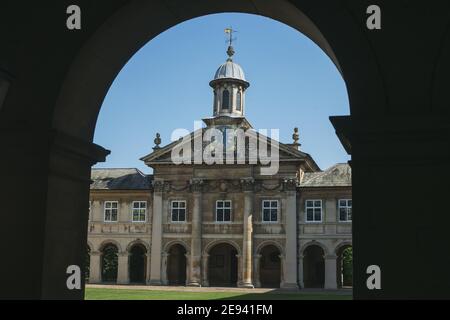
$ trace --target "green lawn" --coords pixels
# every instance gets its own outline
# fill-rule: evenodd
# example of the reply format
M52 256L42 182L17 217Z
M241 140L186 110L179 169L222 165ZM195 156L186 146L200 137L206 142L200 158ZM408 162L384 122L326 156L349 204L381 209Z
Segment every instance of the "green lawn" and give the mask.
M279 292L257 293L225 292L196 292L174 291L141 290L121 289L86 288L85 298L88 300L216 300L220 299L225 300L350 300L352 297L350 292L346 293L322 292Z

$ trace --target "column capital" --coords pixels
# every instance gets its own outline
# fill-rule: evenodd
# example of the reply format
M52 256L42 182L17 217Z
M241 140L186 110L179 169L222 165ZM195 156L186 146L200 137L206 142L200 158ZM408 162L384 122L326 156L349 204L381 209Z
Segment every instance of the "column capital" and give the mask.
M246 177L248 178L244 178L240 179L240 183L241 185L242 191L247 192L249 192L254 191L255 185L255 179L251 177Z
M192 178L190 181L191 192L203 192L204 180L200 178Z
M283 190L286 191L296 191L297 183L297 179L295 178L284 178L282 181L283 186Z
M328 255L324 255L324 259L337 259L337 255L333 254L326 254Z
M167 182L163 180L154 180L152 183L153 191L156 192L161 192L165 191L166 187L169 185L168 182Z

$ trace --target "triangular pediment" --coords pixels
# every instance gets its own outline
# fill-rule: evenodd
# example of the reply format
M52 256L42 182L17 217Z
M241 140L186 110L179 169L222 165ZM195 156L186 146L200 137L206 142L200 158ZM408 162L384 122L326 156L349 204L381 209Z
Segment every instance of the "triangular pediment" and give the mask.
M276 142L269 137L253 130L250 130L245 133L250 138L246 139L245 154L246 163L248 163L250 154L257 154L259 157L259 150L250 153L251 143L248 142L253 138L255 142L260 139L267 141L267 148L269 154L271 149L272 148L279 153L279 158L281 162L298 161L307 161L312 171L316 171L320 169L309 154L305 153L290 145L284 144L280 142ZM180 150L187 144L191 144L191 157L186 157L186 159L190 159L190 163L194 163L194 138L194 134L200 139L204 135L207 128L202 128L183 137L163 147L156 149L151 153L140 159L150 166L153 164L175 164L172 160L172 151L181 156ZM210 147L211 142L202 140L202 155L206 147ZM226 152L223 156L225 163Z

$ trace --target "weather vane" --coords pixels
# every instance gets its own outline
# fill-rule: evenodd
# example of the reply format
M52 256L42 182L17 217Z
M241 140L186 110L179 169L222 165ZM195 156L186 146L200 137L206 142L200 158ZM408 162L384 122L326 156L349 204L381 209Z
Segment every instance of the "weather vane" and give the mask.
M227 41L229 44L228 50L227 51L228 57L229 55L229 60L231 60L231 58L234 54L235 52L233 47L232 46L233 41L237 39L235 38L233 38L233 33L238 32L230 27L225 29L225 33L229 36L229 40L228 38Z

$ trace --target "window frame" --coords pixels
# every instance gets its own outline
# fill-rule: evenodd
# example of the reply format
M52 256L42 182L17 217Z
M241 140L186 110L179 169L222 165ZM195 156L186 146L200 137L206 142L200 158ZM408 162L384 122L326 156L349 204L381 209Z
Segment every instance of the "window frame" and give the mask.
M352 201L352 199L348 198L340 198L342 199L338 199L338 212L337 210L338 216L338 221L344 223L352 223L352 219L348 220L348 209L350 208L351 210L352 211L352 205L350 206L348 204L349 201ZM340 209L343 208L347 209L346 212L346 220L341 220ZM346 201L346 206L341 206L340 203L342 201ZM353 219L353 216L351 211L351 213Z
M323 211L323 203L322 199L305 199L305 223L322 223L323 221L324 212ZM319 207L316 207L315 204L316 201L320 201L320 218L322 219L318 220L315 220L315 209ZM308 208L312 208L313 210L313 216L314 220L308 220ZM308 207L308 202L312 202L313 204L313 206L312 207Z
M225 88L222 92L222 97L221 110L225 110L232 111L231 91L229 89ZM228 103L227 105L223 102L227 101ZM225 99L225 97L226 95L227 97L227 99ZM226 94L227 92L227 95Z
M261 202L261 222L267 224L275 224L280 222L280 212L281 214L280 205L280 201L277 199L262 199ZM277 204L277 208L276 206L277 212L277 219L275 220L264 220L264 210L265 208L271 210L273 209L271 204L273 203L271 202L276 202ZM268 208L264 206L264 202L270 202L270 206ZM271 216L271 211L270 213L270 218Z
M223 200L216 200L215 207L215 223L219 223L223 224L230 223L233 221L233 215L232 217L233 212L232 208L232 200L228 200L227 199ZM223 206L222 208L219 209L229 209L230 211L230 220L226 220L220 221L218 219L218 208L219 210L218 203L221 202L225 203L226 202L230 204L229 207L227 207ZM225 217L224 213L223 216L224 217Z
M187 201L185 200L173 199L175 200L170 200L170 223L187 223ZM173 203L176 203L174 202L180 203L184 203L184 208L181 208L182 209L184 209L184 220L174 220L172 219L173 217L173 208L174 210ZM178 207L175 209L180 210L180 208L181 207ZM178 219L179 219L179 211L178 212Z
M242 92L239 90L238 89L236 96L236 111L241 112L242 112Z
M148 201L144 200L135 200L137 201L132 201L131 206L131 222L134 223L147 223ZM141 210L144 209L144 220L134 220L134 210ZM142 207L136 208L134 206L135 202L136 203L145 203L145 208L140 208ZM141 214L139 211L138 215L140 216Z
M115 200L106 200L108 201L104 201L103 206L104 210L103 218L103 222L108 223L117 223L119 220L119 201ZM106 211L109 210L114 210L112 209L116 209L116 220L106 220ZM111 203L111 208L108 208L106 207L107 203ZM112 205L114 203L117 205L116 208L113 208ZM112 216L112 211L111 213L111 218Z

